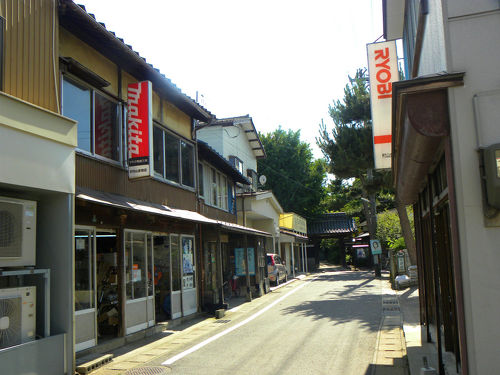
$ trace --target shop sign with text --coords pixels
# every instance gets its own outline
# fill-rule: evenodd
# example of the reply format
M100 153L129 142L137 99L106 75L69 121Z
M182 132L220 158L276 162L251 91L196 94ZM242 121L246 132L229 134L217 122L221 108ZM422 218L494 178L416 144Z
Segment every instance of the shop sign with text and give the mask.
M372 122L374 150L375 169L391 169L392 135L392 83L399 80L399 76L397 60L396 45L396 41L386 41L388 42L375 43L367 45L368 60L371 102Z
M151 165L152 159L152 83L149 81L134 83L128 85L127 95L128 107L128 121L127 125L128 133L128 161L129 179L133 179L151 176L153 169Z

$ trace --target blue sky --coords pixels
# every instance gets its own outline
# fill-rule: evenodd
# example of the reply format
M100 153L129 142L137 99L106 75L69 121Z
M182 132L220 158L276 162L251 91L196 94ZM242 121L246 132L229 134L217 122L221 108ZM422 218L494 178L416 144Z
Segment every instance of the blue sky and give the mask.
M113 31L170 79L185 93L194 99L197 92L205 107L219 118L249 114L253 119L257 130L264 133L271 132L280 126L284 129L300 130L302 140L310 143L316 158L323 156L314 143L322 119L329 125L328 107L335 100L342 98L348 75L353 75L358 67L366 67L366 44L373 42L382 35L381 0L313 0L305 1L259 0L249 1L227 0L185 0L181 1L163 0L76 0L77 3L85 5L88 12L95 14L97 20L106 24L108 30Z

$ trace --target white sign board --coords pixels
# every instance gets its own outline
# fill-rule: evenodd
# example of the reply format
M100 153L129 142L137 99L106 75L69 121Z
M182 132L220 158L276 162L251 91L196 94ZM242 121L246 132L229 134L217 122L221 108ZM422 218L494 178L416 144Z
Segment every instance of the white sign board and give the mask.
M370 79L370 87L373 137L374 151L375 169L391 169L392 135L392 82L399 81L399 76L397 60L396 45L396 41L389 41L367 45L369 75Z

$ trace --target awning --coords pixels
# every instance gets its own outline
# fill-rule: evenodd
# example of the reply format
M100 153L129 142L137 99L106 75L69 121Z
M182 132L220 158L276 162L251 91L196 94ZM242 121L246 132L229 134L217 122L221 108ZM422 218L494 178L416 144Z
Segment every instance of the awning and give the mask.
M442 73L434 75L393 83L392 124L393 141L392 146L392 161L393 181L399 200L407 205L415 202L423 182L439 150L443 140L449 135L449 122L447 88L463 85L463 78L465 73Z
M291 231L283 229L280 228L280 233L288 235L296 238L297 239L308 240L308 238L306 235L300 234L296 232Z
M110 193L102 192L80 187L76 188L76 198L97 204L109 206L146 213L164 216L174 219L189 221L197 223L206 224L217 225L227 230L237 232L272 237L269 233L251 228L228 222L211 219L193 211L171 208L167 206L138 200L132 198Z

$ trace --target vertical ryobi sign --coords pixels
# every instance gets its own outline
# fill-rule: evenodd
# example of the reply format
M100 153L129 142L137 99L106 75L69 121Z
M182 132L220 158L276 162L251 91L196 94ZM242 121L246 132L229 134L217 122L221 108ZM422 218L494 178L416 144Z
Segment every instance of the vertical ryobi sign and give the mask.
M129 84L127 93L128 101L128 161L129 179L133 179L151 176L153 168L151 167L152 157L152 95L152 84L149 80L141 82Z
M396 41L386 41L388 42L375 43L367 45L371 100L372 124L374 151L375 169L391 169L392 135L392 82L399 80L399 76L397 60Z

